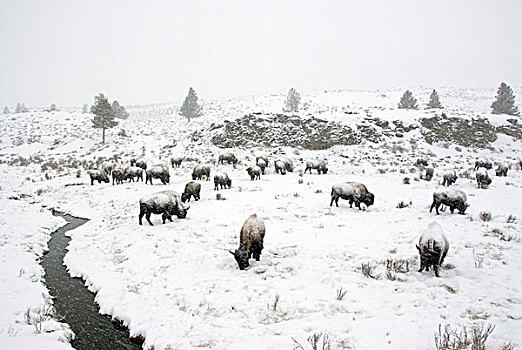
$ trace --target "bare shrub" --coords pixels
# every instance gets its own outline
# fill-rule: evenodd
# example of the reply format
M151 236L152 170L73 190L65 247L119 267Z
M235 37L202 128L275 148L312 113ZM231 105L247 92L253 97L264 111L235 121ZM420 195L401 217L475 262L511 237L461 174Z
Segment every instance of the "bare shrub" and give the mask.
M492 217L492 214L489 212L480 212L479 216L480 220L487 222L491 221Z
M304 180L303 179L299 179L298 182L298 184L303 184L304 182Z
M467 349L470 344L471 346L471 350L486 350L485 344L489 336L494 330L495 326L491 324L485 325L474 325L471 329L471 333L464 325L459 328L452 329L450 325L446 324L444 328L439 324L438 332L434 333L436 350L452 350Z
M410 178L408 177L404 177L403 180L403 184L410 184Z
M412 203L411 200L409 204L408 204L403 201L402 201L398 203L396 207L397 208L406 208L410 206L411 206Z
M473 252L474 266L477 268L481 268L483 267L484 257L476 254L475 248L474 250L473 248Z
M326 332L320 331L309 336L307 340L312 350L331 350L331 342L330 335ZM294 341L294 350L299 349L304 350L306 349L294 338L291 339Z
M361 267L361 271L364 276L370 278L375 279L379 279L380 275L375 275L374 271L374 267L370 265L369 261L368 263L362 263Z
M216 200L225 200L227 199L220 194L222 193L217 193L216 196Z
M409 261L408 261L404 259L395 259L389 258L384 261L387 270L399 273L407 273L410 271L409 266L410 266Z
M500 349L503 350L514 350L515 348L515 344L514 344L510 342L503 344L502 348Z
M276 311L280 298L279 294L276 294L274 298L274 302L270 305L271 304L267 304L268 309L273 310L271 311Z
M502 241L504 241L508 242L514 240L516 240L516 237L512 235L507 234L507 236L504 232L497 228L495 228L491 230L490 235L496 237Z
M336 299L340 301L343 299L347 292L348 291L344 290L343 289L341 286L338 290L337 288L337 294Z
M515 216L510 214L506 220L506 223L513 223L518 219Z

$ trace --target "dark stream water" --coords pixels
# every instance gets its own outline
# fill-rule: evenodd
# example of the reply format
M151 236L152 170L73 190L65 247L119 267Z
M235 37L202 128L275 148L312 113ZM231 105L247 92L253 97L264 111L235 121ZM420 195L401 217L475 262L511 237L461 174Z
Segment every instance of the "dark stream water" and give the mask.
M106 349L142 349L143 338L130 338L128 329L119 322L112 321L110 316L100 314L98 305L94 301L95 294L89 291L81 278L71 278L67 271L63 261L70 238L63 235L66 231L74 229L83 224L89 220L58 213L53 214L62 217L69 223L52 233L49 243L49 250L43 257L41 263L45 271L45 283L54 299L54 305L60 321L68 323L75 334L75 338L71 343L74 348L79 350Z

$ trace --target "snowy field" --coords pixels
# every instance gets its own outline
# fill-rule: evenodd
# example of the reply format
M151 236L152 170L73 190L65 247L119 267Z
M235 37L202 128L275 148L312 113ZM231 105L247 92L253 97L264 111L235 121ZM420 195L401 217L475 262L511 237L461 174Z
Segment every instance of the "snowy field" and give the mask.
M458 329L495 325L486 348L501 349L507 344L522 346L522 172L516 162L522 153L522 142L501 134L489 150L426 144L417 130L379 144L365 142L356 146L338 146L320 152L288 148L231 149L241 162L236 166L215 164L221 150L209 143L206 130L211 124L237 118L251 112L280 113L284 96L274 95L205 102L207 114L189 124L178 116L174 105L128 107L131 117L109 132L105 146L100 143L102 133L91 128L91 115L74 111L46 112L38 111L2 117L0 153L0 226L1 288L0 348L71 348L66 341L72 335L67 325L53 321L49 295L42 282L43 271L38 262L46 248L50 233L65 222L45 209L54 208L91 220L74 231L65 262L72 276L82 276L103 312L125 322L133 336L144 336L144 349L294 349L313 349L307 339L315 334L325 334L332 349L435 349L434 334L442 324ZM401 120L406 124L417 123L418 118L434 115L434 111L396 111L402 88L370 91L338 91L302 95L308 114L352 125L367 112L384 120ZM139 199L148 194L170 188L181 193L197 163L212 163L211 178L216 170L228 172L233 188L215 191L213 181L202 181L202 200L189 202L188 218L162 224L160 215L152 215L153 226L138 225ZM178 168L170 168L170 184L125 183L121 185L91 183L85 170L101 157L116 158L125 165L131 157L142 156L151 164L166 163L174 155L190 157ZM446 114L469 119L478 115L491 119L492 124L503 124L506 118L487 114L496 90L444 89L438 90ZM439 279L431 271L419 273L418 237L433 220L440 223L451 244ZM251 259L249 269L241 272L229 251L238 248L241 225L253 212L265 220L266 233L260 262ZM440 175L444 169L455 169L460 176L454 187L466 192L470 206L465 215L428 213L434 191L442 188ZM375 204L364 210L350 208L347 201L339 200L339 207L329 206L331 186L346 181L362 181L375 196ZM490 170L493 181L488 189L478 189L474 179L473 162L481 156L511 164L507 177L498 177ZM254 163L256 153L269 153L270 167L260 181L251 181L245 169ZM297 170L284 176L274 173L273 162L282 151L293 160ZM328 175L300 174L307 159L328 159ZM426 158L436 166L434 180L422 180L414 163L418 158ZM412 90L422 106L432 90ZM346 115L345 111L357 111L360 115ZM363 266L373 269L369 278ZM128 137L116 135L123 128ZM190 138L197 131L203 138ZM401 201L408 207L397 208Z

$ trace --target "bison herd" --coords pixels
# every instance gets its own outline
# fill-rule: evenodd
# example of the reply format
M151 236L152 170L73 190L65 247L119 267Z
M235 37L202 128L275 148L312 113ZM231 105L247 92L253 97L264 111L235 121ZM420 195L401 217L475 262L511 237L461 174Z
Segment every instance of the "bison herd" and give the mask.
M151 214L162 215L163 224L174 216L180 219L186 218L187 212L190 207L183 204L192 198L197 202L201 197L201 184L192 181L187 183L181 196L176 191L166 190L146 195L139 200L139 222L141 226L144 215L149 224L153 225L150 219ZM145 184L152 183L152 179L159 179L164 186L170 182L169 166L162 164L149 165L142 159L130 159L130 166L118 167L107 161L102 163L99 168L87 171L93 186L95 181L109 183L109 175L112 175L113 185L125 182L143 181L143 172L145 172ZM439 278L439 269L449 249L449 243L440 225L433 221L420 237L417 247L420 258L420 272L433 268L435 275ZM232 254L241 270L247 268L251 257L259 261L263 245L265 226L262 219L253 213L244 223L241 229L239 247ZM375 197L364 184L356 182L347 182L332 185L330 207L334 203L338 207L339 198L347 200L351 209L353 204L361 211L361 203L367 208L374 204ZM440 207L447 206L452 214L456 210L463 215L469 206L465 192L456 189L435 190L429 212L434 209L438 216ZM493 182L486 171L492 169L492 162L480 158L473 164L478 188L485 188ZM258 155L254 164L245 169L252 181L261 179L261 175L264 175L269 163L267 155ZM295 170L293 160L287 157L279 157L273 161L274 173L284 175ZM192 180L203 180L210 181L211 164L198 164L192 170ZM319 174L326 174L328 170L326 159L307 160L304 174L307 170L311 174L314 168ZM233 182L225 171L214 174L214 190L231 188ZM434 169L428 166L428 161L419 158L414 165L421 169L420 178L430 181L434 175ZM442 186L449 187L459 179L455 170L441 172ZM234 169L239 161L233 153L229 152L219 155L218 164L234 164ZM508 163L500 163L495 171L497 176L507 176ZM171 157L170 162L173 168L180 167L183 157Z

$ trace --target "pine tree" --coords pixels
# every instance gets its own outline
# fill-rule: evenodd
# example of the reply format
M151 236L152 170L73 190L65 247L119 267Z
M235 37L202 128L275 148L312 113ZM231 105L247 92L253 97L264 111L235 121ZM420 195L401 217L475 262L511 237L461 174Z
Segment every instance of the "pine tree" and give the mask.
M57 111L57 108L56 103L55 105L54 103L50 105L49 111Z
M293 88L292 88L288 91L287 96L285 101L285 105L283 109L284 112L292 112L294 113L298 111L300 103L301 97L299 93Z
M115 113L115 117L120 119L124 119L128 118L129 114L128 113L123 106L120 105L118 101L115 100L112 104L112 107Z
M15 110L15 113L21 113L22 111L22 107L20 103L17 103Z
M427 107L429 109L438 108L436 109L443 108L443 107L440 102L438 94L435 89L431 92L429 104L428 102Z
M406 90L401 98L399 103L398 106L399 109L418 109L417 100L414 98L412 93L408 90Z
M95 114L92 120L93 128L102 128L102 143L106 142L105 141L105 130L111 128L115 127L119 123L114 120L115 116L114 110L106 97L101 93L95 97L95 101L91 108L91 113Z
M84 103L82 109L82 113L88 113L88 104L86 103Z
M21 106L21 112L24 113L29 112L29 109L25 106L26 105L22 103Z
M198 103L198 98L196 92L190 86L188 94L184 101L180 110L180 115L187 118L189 123L192 118L199 117L203 115L202 107Z
M511 87L506 84L507 83L502 82L497 90L497 94L496 99L491 106L492 110L492 114L504 114L516 116L520 115L518 108L515 104L515 97Z
M3 111L4 114L10 114L10 111L8 107L6 105Z

